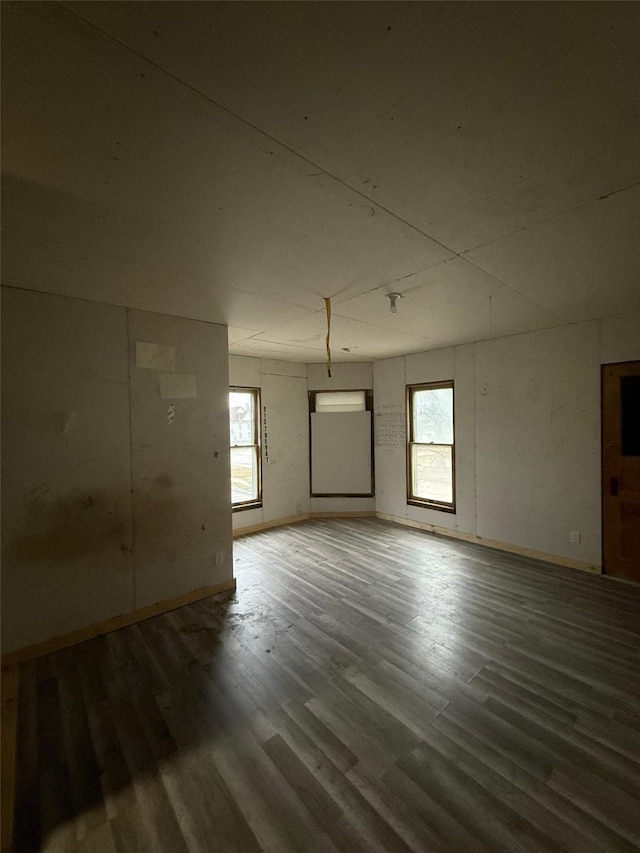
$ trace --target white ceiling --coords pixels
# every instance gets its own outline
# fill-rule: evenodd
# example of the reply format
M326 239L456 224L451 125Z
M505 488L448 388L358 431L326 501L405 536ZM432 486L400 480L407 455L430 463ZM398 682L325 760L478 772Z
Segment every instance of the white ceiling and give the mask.
M3 283L228 324L231 353L310 362L324 360L326 325L324 297L332 298L332 346L335 360L376 359L640 309L640 3L443 3L7 2L3 3ZM397 316L390 315L386 293L401 293Z

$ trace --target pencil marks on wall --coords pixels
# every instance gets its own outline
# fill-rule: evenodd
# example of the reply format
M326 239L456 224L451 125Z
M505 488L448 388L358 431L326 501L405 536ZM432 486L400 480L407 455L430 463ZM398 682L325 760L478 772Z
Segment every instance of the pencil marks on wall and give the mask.
M586 409L580 406L576 394L569 387L554 392L531 378L521 392L501 385L498 389L499 399L494 404L499 412L509 420L502 422L502 429L497 438L497 458L502 467L512 468L515 464L519 469L535 469L543 463L563 458L566 450L567 431L575 417L585 417L588 413ZM508 423L512 424L513 432L503 429Z
M599 379L597 328L593 325L576 327L488 342L476 346L476 424L478 511L478 534L501 541L512 541L544 551L580 559L579 549L569 544L568 531L585 527L585 517L594 532L598 526L598 507L591 496L598 493L599 411L598 407ZM593 533L592 545L597 551L597 533Z
M550 436L547 443L546 459L549 460L554 458L563 458L565 451L565 437L562 435L556 437Z
M550 408L550 413L551 419L554 419L559 411L567 407L567 400L559 397L554 393L552 396Z
M540 386L538 382L532 377L530 377L528 382L527 387L526 397L534 402L538 400L540 393Z
M498 441L498 457L502 463L508 464L517 461L522 465L532 465L551 459L556 455L560 455L564 447L564 437L556 439L552 437L545 439L536 432L530 435L518 434L511 439L501 434Z
M498 385L498 389L501 407L505 415L511 414L517 406L517 402L513 399L513 391L511 387L502 385Z
M263 456L265 464L269 464L270 460L269 452L268 433L267 406L263 406L262 420L263 422L263 434L262 438L263 450Z
M581 403L575 390L568 384L556 379L554 383L546 383L530 375L520 386L509 384L492 385L489 381L478 381L478 397L484 399L479 409L508 417L513 429L513 433L500 432L497 441L497 457L503 461L518 461L522 464L531 464L544 460L549 460L562 453L565 447L564 421L573 420L576 414L588 415L588 411Z
M400 407L390 406L383 411L376 411L374 428L375 444L376 448L400 449L404 449L406 445L406 419L404 410Z

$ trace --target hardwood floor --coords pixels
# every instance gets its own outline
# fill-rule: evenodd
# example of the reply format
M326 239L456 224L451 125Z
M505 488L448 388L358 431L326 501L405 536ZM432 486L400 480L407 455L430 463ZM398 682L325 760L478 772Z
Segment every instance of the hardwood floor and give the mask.
M230 601L210 598L22 666L20 681L14 851L167 851L239 851L465 851L638 851L640 843L640 588L372 520L306 522L239 539L234 543L238 592Z

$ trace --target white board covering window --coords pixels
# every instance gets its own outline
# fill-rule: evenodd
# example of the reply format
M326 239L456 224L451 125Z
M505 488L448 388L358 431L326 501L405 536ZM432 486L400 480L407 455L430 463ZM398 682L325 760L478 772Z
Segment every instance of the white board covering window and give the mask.
M360 391L310 392L311 496L369 496L373 494L372 431L371 392Z

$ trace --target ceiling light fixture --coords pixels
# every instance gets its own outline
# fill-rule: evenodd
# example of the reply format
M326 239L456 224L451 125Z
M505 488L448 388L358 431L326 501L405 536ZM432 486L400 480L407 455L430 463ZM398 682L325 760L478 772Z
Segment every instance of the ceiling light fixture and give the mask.
M397 300L403 297L400 293L394 292L386 295L389 300L390 304L389 309L390 313L394 315L397 314Z

